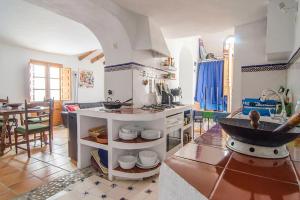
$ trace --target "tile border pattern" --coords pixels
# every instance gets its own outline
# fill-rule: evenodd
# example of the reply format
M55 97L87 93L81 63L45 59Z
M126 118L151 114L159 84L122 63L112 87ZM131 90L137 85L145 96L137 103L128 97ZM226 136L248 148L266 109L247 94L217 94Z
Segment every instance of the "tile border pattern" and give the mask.
M243 66L241 68L242 72L252 72L269 71L285 70L289 67L287 67L287 63L281 63L277 64L269 64L259 65Z
M283 63L269 64L256 65L242 66L241 69L242 72L254 72L269 71L286 70L293 64L297 61L296 60L300 58L300 46L294 53L287 63Z
M91 167L88 167L83 169L68 173L68 174L57 178L54 180L31 191L16 198L16 200L43 200L49 198L59 192L65 189L70 185L73 184L78 181L81 181L95 174L107 179L107 177L105 177L97 172Z

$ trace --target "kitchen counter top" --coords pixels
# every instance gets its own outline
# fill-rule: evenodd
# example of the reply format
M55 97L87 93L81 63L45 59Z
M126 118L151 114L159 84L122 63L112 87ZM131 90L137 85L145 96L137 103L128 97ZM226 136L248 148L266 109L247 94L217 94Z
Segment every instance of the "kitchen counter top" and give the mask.
M169 199L181 199L181 197L188 196L190 200L194 199L231 200L296 200L300 199L299 181L300 177L300 138L287 145L291 156L281 159L266 159L251 157L234 152L226 148L225 143L227 135L219 126L215 126L196 140L195 143L189 143L180 150L173 156L164 162L161 169L160 184L160 188L164 188L160 193L160 199L168 200ZM164 178L166 174L169 178Z
M76 111L77 114L80 115L94 117L102 118L119 120L138 121L142 120L146 121L151 120L163 118L168 115L176 114L176 113L185 111L185 110L193 108L189 105L183 105L181 106L175 106L174 108L166 109L162 111L144 110L143 110L139 108L125 107L120 109L112 110L106 110L102 107L93 108L85 109L81 109Z

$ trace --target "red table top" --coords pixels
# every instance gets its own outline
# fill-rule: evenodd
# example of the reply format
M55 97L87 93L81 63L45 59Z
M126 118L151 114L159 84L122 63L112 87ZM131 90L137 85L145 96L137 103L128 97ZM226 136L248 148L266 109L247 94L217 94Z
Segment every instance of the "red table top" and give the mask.
M166 164L190 184L209 199L218 200L296 200L300 200L300 191L299 187L300 173L300 138L287 145L290 152L290 156L282 159L267 159L257 158L240 154L232 151L226 148L225 143L227 135L217 125L196 139L196 144L189 143L181 149L173 156L165 161Z

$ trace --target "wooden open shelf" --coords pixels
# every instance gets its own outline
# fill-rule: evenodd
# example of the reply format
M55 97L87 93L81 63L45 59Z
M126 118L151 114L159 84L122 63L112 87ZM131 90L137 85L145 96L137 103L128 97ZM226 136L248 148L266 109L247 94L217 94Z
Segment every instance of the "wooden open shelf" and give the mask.
M159 163L156 167L149 169L144 169L138 168L136 165L134 168L130 169L123 169L119 166L116 168L114 170L126 173L143 173L147 172L152 171L160 167L161 165L161 163Z
M101 143L97 142L96 138L95 138L91 136L88 136L80 139L85 140L92 142L93 142L104 145L108 145L109 144Z
M113 141L117 142L128 143L143 143L155 141L161 139L161 138L156 139L152 140L148 140L140 137L139 135L138 137L132 140L124 140L120 138L117 139Z

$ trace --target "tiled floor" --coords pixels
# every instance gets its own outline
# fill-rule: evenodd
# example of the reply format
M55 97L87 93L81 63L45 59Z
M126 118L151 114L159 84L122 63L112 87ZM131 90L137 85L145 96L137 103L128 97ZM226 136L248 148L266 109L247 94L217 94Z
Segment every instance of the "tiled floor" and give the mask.
M94 175L90 177L69 186L63 191L58 193L50 198L49 200L82 200L80 199L89 200L94 200L98 199L113 200L158 200L158 176L155 176L142 181L126 181L118 180L111 182L98 176Z
M13 198L29 191L56 178L76 169L76 165L74 165L68 157L67 141L68 139L67 133L67 129L57 127L54 130L54 137L53 152L51 156L47 145L42 148L41 149L38 141L35 148L33 143L31 144L32 148L31 152L32 156L29 160L27 157L27 153L21 151L16 156L14 148L11 150L8 149L3 157L0 158L0 200L13 199Z

